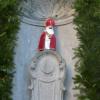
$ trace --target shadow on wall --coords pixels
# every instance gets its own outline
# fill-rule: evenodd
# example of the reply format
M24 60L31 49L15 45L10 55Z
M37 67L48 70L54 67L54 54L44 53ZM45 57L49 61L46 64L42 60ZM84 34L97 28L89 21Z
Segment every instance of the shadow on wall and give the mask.
M64 85L66 89L66 92L65 90L63 97L64 95L64 100L70 100L71 95L70 90L70 88L72 84L72 75L71 66L67 65L66 67L66 71L65 78Z
M60 41L61 41L58 36L59 32L58 34L58 27L57 25L54 29L55 34L56 38L56 50L60 55L60 50L61 52L60 47L61 49Z

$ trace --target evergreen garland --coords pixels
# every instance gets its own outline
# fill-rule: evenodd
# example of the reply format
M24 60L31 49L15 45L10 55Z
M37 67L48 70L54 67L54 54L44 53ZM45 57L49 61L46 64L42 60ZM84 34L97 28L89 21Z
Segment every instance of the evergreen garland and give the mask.
M80 93L78 95L78 100L100 100L100 0L77 0L75 1L75 5L74 7L76 11L75 20L74 18L74 23L75 23L77 27L76 26L78 40L80 41L79 47L75 49L75 55L77 59L78 57L78 61L76 65L76 69L77 73L74 79L75 79L76 89L80 90Z
M14 56L14 50L16 39L16 35L18 28L19 24L18 15L17 17L18 13L18 3L17 1L19 0L0 0L0 100L12 100L11 96L12 94L12 90L11 92L13 84L12 83L13 76L14 64L13 58Z

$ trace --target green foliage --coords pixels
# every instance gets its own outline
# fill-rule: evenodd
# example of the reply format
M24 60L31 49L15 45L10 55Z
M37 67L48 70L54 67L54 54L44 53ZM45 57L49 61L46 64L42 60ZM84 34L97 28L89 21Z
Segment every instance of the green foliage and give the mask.
M78 100L100 100L100 0L76 0L75 3L74 7L76 11L75 19L74 20L75 25L76 23L77 29L76 27L78 40L80 41L79 47L75 49L75 55L77 59L78 57L78 63L77 61L76 68L77 74L74 79L75 79L76 89L80 90L80 92L78 96Z
M17 17L18 11L18 2L15 2L18 0L0 0L0 100L11 100L11 96L12 92L11 91L12 87L12 83L13 73L12 73L14 69L14 64L13 60L14 54L14 50L16 39L16 35L18 28L19 24L18 15Z

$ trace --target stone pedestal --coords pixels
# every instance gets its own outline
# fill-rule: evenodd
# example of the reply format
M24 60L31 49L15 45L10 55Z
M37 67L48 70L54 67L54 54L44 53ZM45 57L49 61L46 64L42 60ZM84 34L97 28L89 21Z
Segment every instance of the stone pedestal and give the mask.
M65 90L64 84L65 68L66 65L64 59L62 59L62 57L55 51L49 50L45 50L37 53L36 54L32 60L32 61L29 68L30 79L30 83L29 87L28 87L31 92L30 91L31 95L30 100L63 100L63 93Z

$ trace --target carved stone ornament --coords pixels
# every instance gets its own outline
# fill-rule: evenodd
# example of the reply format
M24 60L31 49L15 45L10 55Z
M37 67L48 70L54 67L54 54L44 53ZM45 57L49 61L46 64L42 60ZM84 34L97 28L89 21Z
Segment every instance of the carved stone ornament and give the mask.
M45 19L49 18L49 17L54 19L56 20L56 24L59 25L65 24L71 21L72 21L73 17L72 16L74 12L74 9L73 11L72 7L74 0L22 0L22 4L21 2L19 9L21 9L21 14L20 12L21 20L22 22L27 23L31 25L33 25L33 24L37 26L44 26L44 23Z
M64 84L65 68L66 65L64 59L62 59L62 57L55 51L49 50L46 50L36 53L35 57L33 58L31 63L29 67L30 80L31 82L28 88L29 88L31 95L30 100L63 100L63 93L65 90Z

